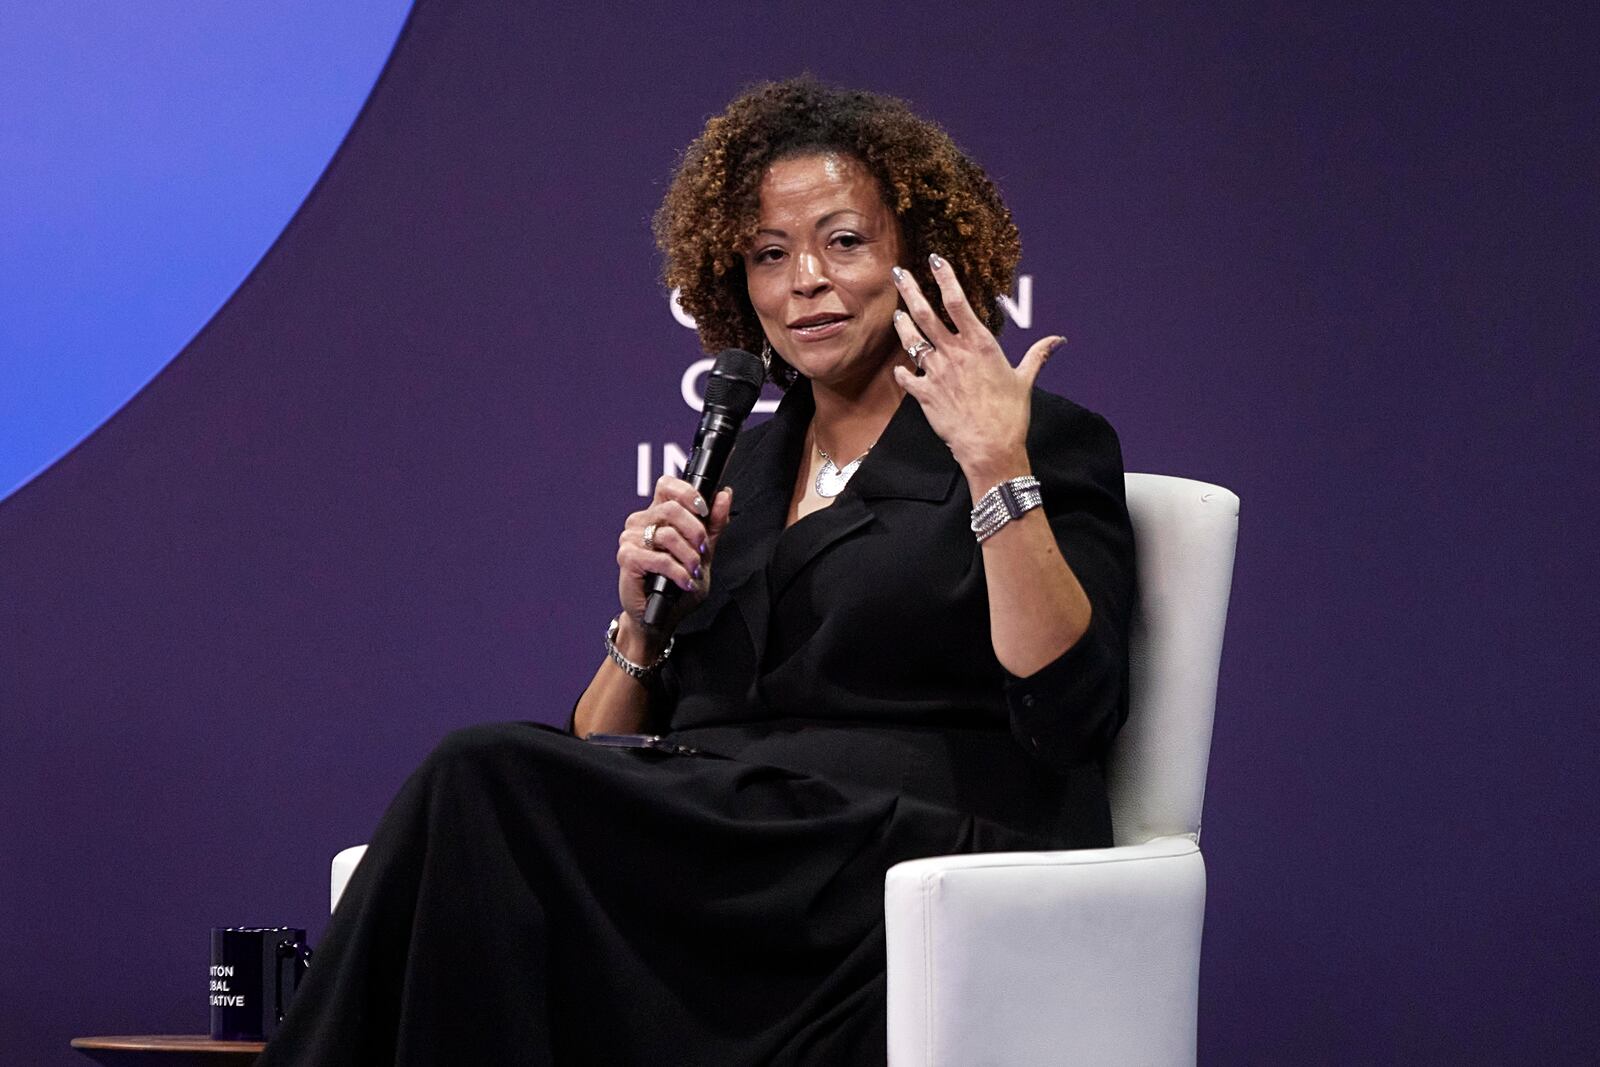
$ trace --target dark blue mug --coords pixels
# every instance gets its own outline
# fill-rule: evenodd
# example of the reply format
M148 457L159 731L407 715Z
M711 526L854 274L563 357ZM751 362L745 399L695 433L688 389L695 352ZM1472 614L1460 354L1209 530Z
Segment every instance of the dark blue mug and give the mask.
M304 929L281 927L212 928L209 977L210 1031L214 1040L268 1041L276 1032L291 999L308 968L311 954Z

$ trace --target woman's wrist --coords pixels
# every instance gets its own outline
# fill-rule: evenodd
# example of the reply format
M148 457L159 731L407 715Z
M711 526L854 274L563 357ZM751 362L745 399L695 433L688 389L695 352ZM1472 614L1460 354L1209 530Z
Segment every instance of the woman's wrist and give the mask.
M1014 478L1032 475L1031 464L1025 448L1010 453L962 465L963 473L967 481L971 499L976 502L997 485Z
M640 664L654 663L668 644L668 636L648 630L637 622L630 612L622 611L614 643L616 649L630 661Z

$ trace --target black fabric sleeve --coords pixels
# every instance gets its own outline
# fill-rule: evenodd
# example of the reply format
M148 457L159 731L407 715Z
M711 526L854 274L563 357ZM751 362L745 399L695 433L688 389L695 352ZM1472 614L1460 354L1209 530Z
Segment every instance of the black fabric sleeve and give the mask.
M1128 704L1128 630L1135 594L1134 540L1125 500L1124 472L1119 440L1105 419L1056 396L1036 391L1028 444L1034 475L1039 479L1043 505L1060 550L1091 602L1091 622L1081 638L1052 662L1025 678L1007 674L1005 688L1011 731L1020 745L1044 765L1061 768L1101 760L1126 717Z

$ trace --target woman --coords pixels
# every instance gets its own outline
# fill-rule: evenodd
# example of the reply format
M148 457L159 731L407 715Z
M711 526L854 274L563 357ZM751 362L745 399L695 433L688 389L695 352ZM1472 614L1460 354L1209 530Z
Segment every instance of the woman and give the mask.
M1013 369L995 339L1020 245L992 183L941 132L894 100L797 81L761 86L736 100L687 151L656 221L669 284L679 286L708 351L734 345L761 351L786 393L774 418L742 435L723 490L708 502L679 479L663 478L649 507L628 517L618 544L620 614L607 633L607 655L573 712L572 734L663 733L665 748L610 748L527 722L453 733L400 791L339 907L307 984L262 1063L883 1064L885 1044L882 878L889 865L925 854L1110 844L1102 758L1126 710L1126 627L1134 582L1117 438L1101 418L1031 385L1059 337L1036 343ZM686 590L662 632L643 627L643 577L662 573Z

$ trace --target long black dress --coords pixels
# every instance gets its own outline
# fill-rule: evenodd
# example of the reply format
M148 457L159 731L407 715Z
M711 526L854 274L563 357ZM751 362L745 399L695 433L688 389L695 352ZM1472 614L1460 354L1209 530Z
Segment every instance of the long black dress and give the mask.
M1126 632L1135 576L1118 441L1103 418L1036 390L1028 448L1059 546L1093 603L1090 631L1058 660L1023 680L1007 674L992 655L981 554L968 529L969 495L952 458L909 396L834 505L783 526L812 408L806 382L790 389L773 420L745 432L730 468L734 516L718 547L711 595L683 624L654 701L670 739L701 754L681 755L598 747L542 724L508 723L453 732L399 791L340 903L310 974L262 1064L822 1065L883 1064L885 1055L884 872L901 860L945 853L1109 845L1102 755L1126 713Z

